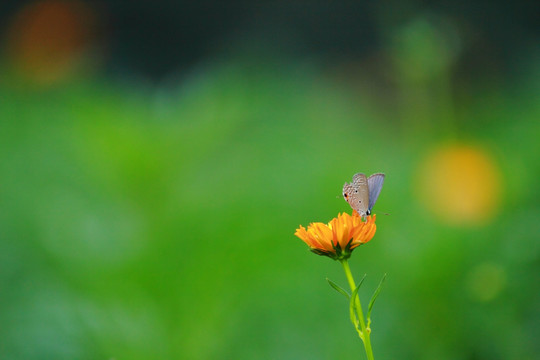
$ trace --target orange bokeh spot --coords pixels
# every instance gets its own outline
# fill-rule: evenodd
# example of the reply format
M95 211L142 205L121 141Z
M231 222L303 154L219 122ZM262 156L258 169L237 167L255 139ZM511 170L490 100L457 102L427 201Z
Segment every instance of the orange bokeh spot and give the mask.
M80 61L84 51L92 40L94 19L93 12L89 6L81 2L74 1L46 0L30 4L20 10L13 18L7 32L7 53L14 66L26 77L40 83L50 83L61 79L70 74Z
M490 219L497 211L501 200L501 183L502 179L498 167L492 157L484 149L463 145L452 145L432 152L420 166L419 177L416 182L417 190L423 203L444 222L456 224L473 224L483 223Z

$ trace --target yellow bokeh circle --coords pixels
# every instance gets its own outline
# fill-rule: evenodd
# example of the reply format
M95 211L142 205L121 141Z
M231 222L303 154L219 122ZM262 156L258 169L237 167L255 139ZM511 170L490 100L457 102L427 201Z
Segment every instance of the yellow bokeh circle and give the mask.
M466 145L457 144L443 147L430 152L420 165L416 182L417 192L425 207L446 223L461 224L477 224L484 223L493 217L498 210L501 199L501 193L502 179L498 165L489 152L482 148Z

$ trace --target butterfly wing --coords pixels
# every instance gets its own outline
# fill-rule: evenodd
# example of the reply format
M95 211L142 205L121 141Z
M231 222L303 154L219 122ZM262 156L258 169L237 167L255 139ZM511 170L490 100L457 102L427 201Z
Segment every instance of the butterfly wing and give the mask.
M381 173L377 173L370 176L367 180L368 187L369 191L369 202L367 210L369 214L374 205L378 198L382 188L385 176L386 175Z
M350 205L359 215L364 216L367 214L369 203L369 193L368 182L365 174L359 173L354 175L352 183L345 183L343 189L343 195L345 199Z

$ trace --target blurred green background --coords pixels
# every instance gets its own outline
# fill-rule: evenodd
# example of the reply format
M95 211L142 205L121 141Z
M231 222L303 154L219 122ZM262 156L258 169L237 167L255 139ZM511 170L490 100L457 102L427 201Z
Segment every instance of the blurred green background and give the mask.
M75 1L2 1L0 18L0 359L363 359L363 348L349 321L347 301L328 286L326 277L346 286L340 264L312 254L294 234L298 225L329 220L349 208L340 191L355 172L386 172L386 182L376 207L378 230L373 240L355 251L350 264L357 279L368 274L360 295L365 304L385 272L389 275L373 312L372 339L376 359L539 359L540 318L540 194L537 187L540 174L540 52L535 2L480 2L472 4L408 1L310 3L281 1L235 2L204 1L188 5L181 2Z

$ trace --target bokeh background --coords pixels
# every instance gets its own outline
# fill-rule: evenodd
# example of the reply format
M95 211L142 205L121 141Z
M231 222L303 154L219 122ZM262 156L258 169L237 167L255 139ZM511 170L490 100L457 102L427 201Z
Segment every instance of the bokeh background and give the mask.
M385 272L389 275L373 312L372 339L377 359L540 359L540 191L540 53L537 2L503 1L464 2L404 0L311 2L293 1L73 1L65 0L1 1L0 11L0 359L363 359L363 348L349 322L347 301L328 286L325 277L346 285L339 263L313 254L293 235L299 224L329 220L349 207L341 197L341 187L357 172L388 174L376 208L378 231L373 240L355 251L350 263L356 278L368 274L360 294L365 304Z

